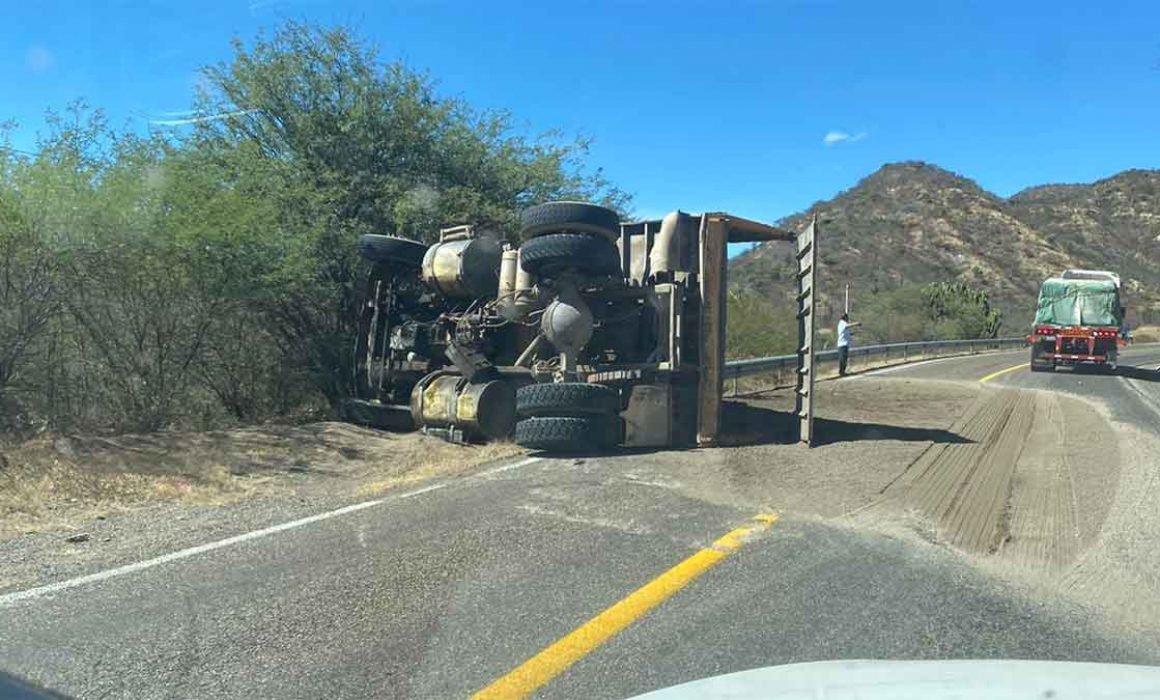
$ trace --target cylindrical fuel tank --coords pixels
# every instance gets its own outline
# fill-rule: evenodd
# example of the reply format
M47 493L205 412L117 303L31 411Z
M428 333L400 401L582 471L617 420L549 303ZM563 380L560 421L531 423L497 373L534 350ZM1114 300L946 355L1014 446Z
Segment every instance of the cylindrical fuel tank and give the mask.
M417 427L455 428L468 435L490 439L499 439L511 434L516 423L515 385L503 379L473 383L456 374L437 372L426 377L417 384L411 395L411 411Z
M452 298L475 299L494 295L497 289L502 250L498 241L490 237L479 237L470 239L446 241L434 244L427 250L422 262L421 271L423 282L445 296Z

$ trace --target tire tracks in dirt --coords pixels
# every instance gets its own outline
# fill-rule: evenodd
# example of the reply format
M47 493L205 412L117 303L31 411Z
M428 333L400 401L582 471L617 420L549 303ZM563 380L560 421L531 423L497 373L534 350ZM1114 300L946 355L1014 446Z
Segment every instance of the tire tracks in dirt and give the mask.
M998 388L986 390L950 429L960 440L934 444L889 485L866 513L915 513L934 527L938 541L969 553L997 558L1020 569L1044 573L1061 573L1096 539L1115 489L1117 462L1114 434L1103 419L1083 402L1050 392L1024 389Z

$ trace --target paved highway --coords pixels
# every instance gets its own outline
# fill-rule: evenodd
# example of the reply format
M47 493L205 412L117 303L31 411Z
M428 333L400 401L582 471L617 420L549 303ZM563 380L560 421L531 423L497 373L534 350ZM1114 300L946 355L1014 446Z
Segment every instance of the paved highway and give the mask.
M982 378L993 384L1012 387L1051 390L1102 401L1109 407L1113 418L1153 431L1160 431L1160 345L1150 344L1127 349L1121 356L1120 367L1114 377L1088 369L1059 368L1054 372L1030 372L1026 365L1028 352L1024 350L1005 352L968 358L953 358L891 369L892 375L931 379L968 380Z
M619 698L711 675L772 664L842 658L1018 658L1157 663L1160 651L1109 630L1077 607L1026 595L981 573L953 552L865 532L819 518L773 517L745 505L705 500L662 481L641 479L634 454L581 460L528 459L369 503L113 570L94 568L87 579L43 582L42 588L0 595L0 667L72 695L96 698L444 698L469 697ZM1111 397L1122 416L1155 427L1154 384L1144 378L1032 374L1019 368L988 381ZM979 379L1021 363L1022 353L931 362L890 373L897 376ZM1160 349L1126 354L1125 363L1160 364Z

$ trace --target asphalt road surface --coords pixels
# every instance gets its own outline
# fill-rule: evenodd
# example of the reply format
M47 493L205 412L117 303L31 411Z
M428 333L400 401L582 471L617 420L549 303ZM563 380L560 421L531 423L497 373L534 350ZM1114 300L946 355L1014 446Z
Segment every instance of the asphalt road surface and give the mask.
M1115 419L1134 424L1145 429L1160 432L1160 346L1151 344L1127 349L1121 354L1119 370L1112 376L1087 368L1059 368L1054 372L1031 372L1026 366L1029 352L1021 350L974 357L940 360L891 370L895 375L932 379L969 379L990 377L987 382L1004 386L1050 390L1101 400L1108 405Z
M88 579L47 582L40 588L0 595L0 667L74 696L93 698L456 698L487 690L491 697L620 698L707 676L772 664L846 658L1008 658L1157 663L1160 651L1110 630L1076 607L1027 595L980 572L951 552L857 530L824 519L784 516L774 520L744 507L705 500L633 474L633 454L602 458L525 460L352 508L113 570L92 569ZM1159 392L1148 371L1113 377L1064 372L1041 374L1015 368L987 381L1107 398L1124 419L1157 429ZM978 380L1022 363L1024 352L930 362L892 372L900 376ZM1160 363L1160 348L1127 352L1122 363L1154 370Z

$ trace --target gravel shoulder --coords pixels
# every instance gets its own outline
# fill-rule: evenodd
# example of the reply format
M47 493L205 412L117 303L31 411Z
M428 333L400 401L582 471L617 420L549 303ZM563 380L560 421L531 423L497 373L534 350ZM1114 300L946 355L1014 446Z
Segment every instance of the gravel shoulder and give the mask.
M4 469L0 469L0 592L19 589L140 560L295 519L436 480L466 474L486 464L518 456L524 451L509 443L462 447L418 434L392 434L341 423L327 422L297 426L270 426L204 433L165 433L108 437L42 438L2 449Z

